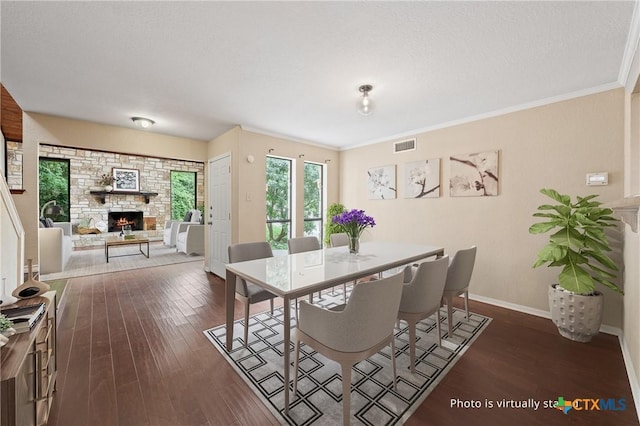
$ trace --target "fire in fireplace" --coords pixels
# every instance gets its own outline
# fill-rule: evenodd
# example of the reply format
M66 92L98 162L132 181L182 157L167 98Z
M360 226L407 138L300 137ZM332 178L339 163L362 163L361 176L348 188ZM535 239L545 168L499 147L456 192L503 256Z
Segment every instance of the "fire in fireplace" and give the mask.
M110 211L108 214L108 232L117 232L121 231L123 226L130 225L133 231L143 229L143 211Z

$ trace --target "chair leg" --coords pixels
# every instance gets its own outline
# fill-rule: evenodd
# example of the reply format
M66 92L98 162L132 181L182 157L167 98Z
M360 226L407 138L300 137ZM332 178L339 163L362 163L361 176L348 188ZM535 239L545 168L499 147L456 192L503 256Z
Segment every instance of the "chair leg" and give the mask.
M274 300L272 297L270 300L270 311L271 315L273 315L274 307Z
M440 313L439 308L436 312L436 324L438 339L438 345L441 346L441 339L442 341L441 332Z
M248 342L248 330L249 314L249 310L250 306L248 300L245 303L245 314L244 319L245 323L244 330L244 347L247 348Z
M344 303L347 303L347 284L345 283L343 283L343 293Z
M446 295L447 312L448 328L448 333L451 338L452 335L452 299L453 299L452 295Z
M464 295L464 301L466 317L467 322L469 321L469 317L468 298L468 290L465 290Z
M394 391L397 391L397 373L396 369L395 342L395 336L392 336L391 343L391 349L392 365L393 383L394 387Z
M409 334L410 356L410 367L411 373L415 373L415 363L416 341L416 323L413 321L407 321L409 330Z
M352 366L342 363L343 397L343 425L346 426L350 425L350 404L351 370Z

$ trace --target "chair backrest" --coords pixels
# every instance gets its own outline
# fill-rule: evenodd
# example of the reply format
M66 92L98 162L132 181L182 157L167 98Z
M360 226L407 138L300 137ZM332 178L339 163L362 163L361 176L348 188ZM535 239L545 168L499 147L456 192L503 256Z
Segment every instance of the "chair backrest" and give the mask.
M420 263L409 282L404 284L402 296L399 311L403 312L412 313L432 312L439 308L442 298L447 277L447 273L449 264L449 257L446 256L432 261L427 261Z
M318 240L315 236L307 236L305 237L290 238L288 241L288 249L290 254L310 251L322 249Z
M335 233L330 235L330 243L331 247L336 247L345 246L349 245L349 238L347 234L345 233Z
M191 213L191 217L189 222L193 223L197 223L199 224L201 220L201 213L200 211L196 209L194 209L190 210Z
M462 290L468 287L470 282L475 262L476 254L476 247L475 245L467 249L459 250L453 257L449 266L445 288L448 291Z
M229 262L231 263L273 257L273 253L270 245L266 242L253 242L249 243L243 243L233 244L228 247ZM244 296L248 296L247 282L243 278L237 277L236 282L236 292L237 292Z
M403 274L399 273L383 279L356 284L347 304L342 313L345 317L346 330L334 330L335 342L330 346L337 350L345 352L356 352L363 351L379 343L393 332L401 299L403 283Z

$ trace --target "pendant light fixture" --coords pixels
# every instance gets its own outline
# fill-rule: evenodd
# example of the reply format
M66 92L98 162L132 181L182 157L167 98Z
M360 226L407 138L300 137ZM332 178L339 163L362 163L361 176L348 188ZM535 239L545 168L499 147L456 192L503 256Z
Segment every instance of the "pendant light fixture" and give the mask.
M357 104L357 109L359 113L366 116L372 113L373 108L373 104L369 96L369 92L374 88L370 85L363 85L359 87L359 91L362 93L362 97L359 100Z

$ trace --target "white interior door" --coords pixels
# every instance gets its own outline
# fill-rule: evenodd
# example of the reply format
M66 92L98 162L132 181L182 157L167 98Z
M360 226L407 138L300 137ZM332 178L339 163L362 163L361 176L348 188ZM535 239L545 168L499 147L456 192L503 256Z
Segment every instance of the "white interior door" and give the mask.
M219 276L225 279L226 271L225 266L228 261L228 247L231 242L231 154L226 154L209 161L209 197L210 203L208 207L208 223L210 224L209 247L209 259L210 271Z

